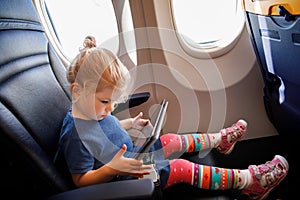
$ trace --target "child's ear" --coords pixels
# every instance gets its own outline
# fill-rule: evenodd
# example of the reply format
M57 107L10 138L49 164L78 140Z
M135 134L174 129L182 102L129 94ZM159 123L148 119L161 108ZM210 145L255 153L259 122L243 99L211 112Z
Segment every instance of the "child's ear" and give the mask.
M74 82L73 84L72 82L70 89L73 97L76 99L79 97L82 89L80 85L78 83Z

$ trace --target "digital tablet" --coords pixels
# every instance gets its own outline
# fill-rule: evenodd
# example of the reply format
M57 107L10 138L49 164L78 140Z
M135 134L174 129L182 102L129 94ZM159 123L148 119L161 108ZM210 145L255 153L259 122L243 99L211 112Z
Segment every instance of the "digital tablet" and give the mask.
M145 135L149 136L146 140L141 147L139 147L137 151L134 152L134 158L137 159L141 160L145 155L145 153L148 153L151 147L159 137L163 124L165 117L168 104L168 103L169 102L164 99L161 103L158 109L153 114L150 118L151 124L152 125L147 125L142 129L142 133Z

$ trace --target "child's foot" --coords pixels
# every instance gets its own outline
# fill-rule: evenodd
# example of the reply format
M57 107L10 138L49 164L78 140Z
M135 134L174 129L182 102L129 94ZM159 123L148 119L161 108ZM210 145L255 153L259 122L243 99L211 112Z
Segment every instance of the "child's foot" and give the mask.
M249 195L250 199L259 200L265 199L268 195L270 191L282 181L286 176L288 172L289 168L289 166L287 160L283 157L279 155L276 155L273 160L257 166L255 165L250 165L248 168L251 174L253 182L247 189L242 190L242 193Z
M248 123L241 119L236 123L234 124L230 127L223 129L220 131L221 133L222 140L220 144L217 148L218 151L224 154L229 154L233 150L234 146L239 139L246 133L247 124Z

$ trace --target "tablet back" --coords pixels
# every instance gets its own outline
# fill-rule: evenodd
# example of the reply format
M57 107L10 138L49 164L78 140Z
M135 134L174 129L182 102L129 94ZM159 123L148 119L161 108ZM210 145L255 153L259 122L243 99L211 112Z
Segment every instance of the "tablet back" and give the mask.
M139 151L135 152L135 156L133 156L137 159L141 159L146 155L144 154L148 153L151 147L159 137L163 124L165 117L168 104L168 103L169 102L164 99L161 103L158 112L155 112L154 115L156 116L152 117L151 118L151 124L153 124L153 129L152 126L148 125L143 128L142 132L144 132L144 135L149 135L149 136L144 143L138 150ZM150 133L146 133L150 131L152 132Z

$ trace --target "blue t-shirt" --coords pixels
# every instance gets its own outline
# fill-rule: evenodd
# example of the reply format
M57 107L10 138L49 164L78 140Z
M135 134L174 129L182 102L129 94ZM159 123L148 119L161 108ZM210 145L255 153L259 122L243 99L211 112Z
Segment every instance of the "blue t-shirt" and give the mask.
M132 156L132 152L135 147L129 135L121 125L118 119L114 116L110 115L101 120L86 120L75 118L71 115L71 108L67 113L63 122L60 136L59 147L63 153L69 170L71 174L81 174L100 167L111 161L114 155L119 151L123 144L127 144L127 152L123 155L127 157ZM153 152L153 157L155 160L156 165L160 174L166 178L161 177L163 183L166 182L169 173L169 162L163 158L162 146L160 140L158 140L151 149Z

